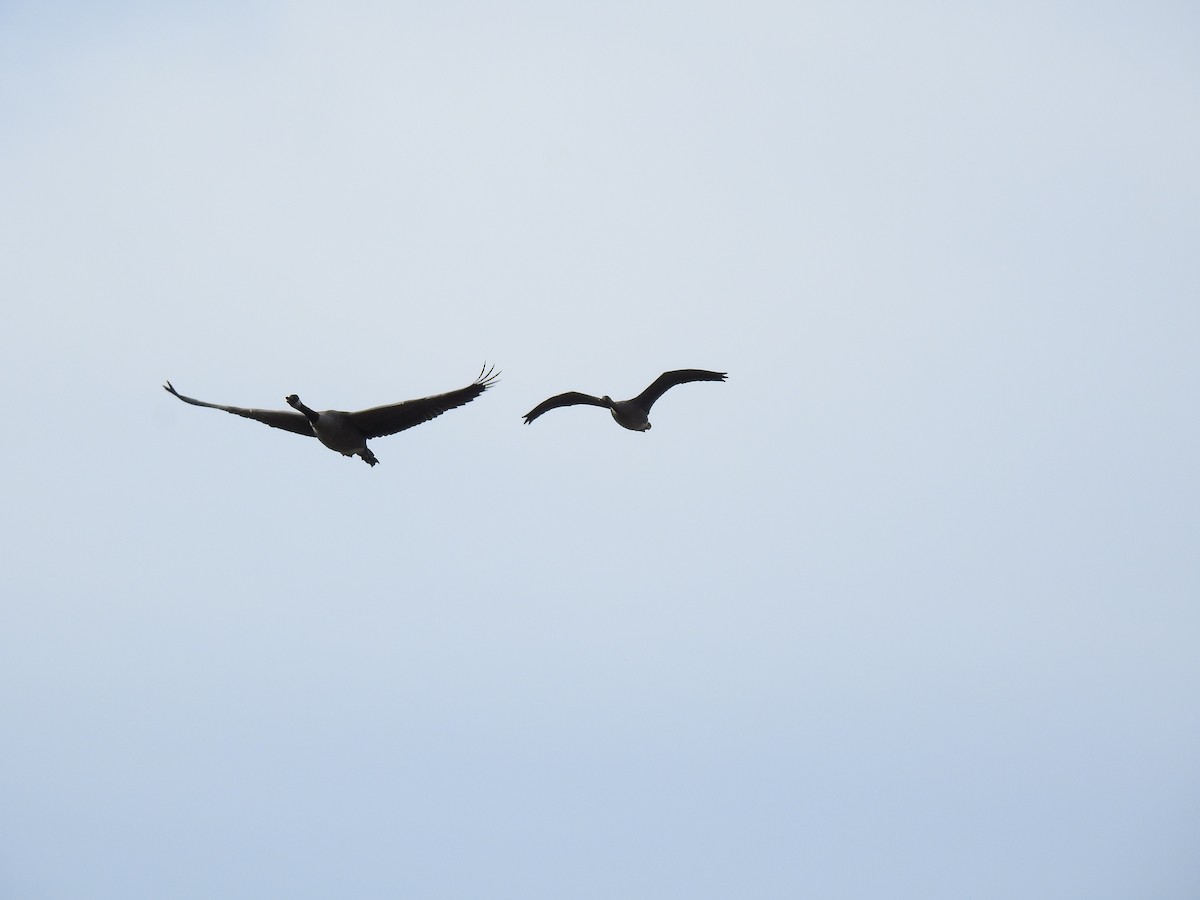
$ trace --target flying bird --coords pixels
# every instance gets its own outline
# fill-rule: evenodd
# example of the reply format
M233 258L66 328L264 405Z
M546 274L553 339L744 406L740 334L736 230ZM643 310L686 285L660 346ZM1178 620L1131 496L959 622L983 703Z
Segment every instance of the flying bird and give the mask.
M544 413L556 408L575 405L589 405L607 408L616 422L626 429L643 432L652 428L647 416L653 404L669 389L680 384L698 381L726 381L726 373L695 369L685 369L665 372L640 394L630 400L614 401L608 395L597 397L578 392L569 392L554 396L542 402L524 416L524 424L529 424Z
M315 411L304 404L295 393L286 397L286 402L296 411L252 409L204 402L179 394L168 380L163 388L183 402L198 406L218 409L301 435L315 437L325 446L348 457L358 455L372 467L379 461L366 444L366 440L393 434L431 420L449 410L462 406L476 398L495 383L500 373L484 366L476 380L469 386L445 393L353 412L333 410Z

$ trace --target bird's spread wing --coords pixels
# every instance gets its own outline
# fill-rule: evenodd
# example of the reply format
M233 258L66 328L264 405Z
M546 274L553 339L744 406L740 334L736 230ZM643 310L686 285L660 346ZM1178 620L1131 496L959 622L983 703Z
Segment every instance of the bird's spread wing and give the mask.
M481 372L475 382L465 388L441 394L363 410L348 414L351 421L366 438L375 438L396 433L431 420L447 411L461 406L473 400L494 384L500 373L494 371L494 367Z
M204 402L179 394L168 381L162 386L171 394L187 404L216 409L261 422L272 427L311 437L315 436L306 417L298 412L282 410L267 410L229 406Z
M727 377L726 373L695 369L685 369L665 372L661 375L635 399L648 412L654 402L669 389L679 384L698 381L724 381Z
M595 406L606 407L606 405L600 398L578 392L567 392L550 398L539 404L532 410L524 416L525 424L529 424L539 416L552 409L566 406L586 404Z

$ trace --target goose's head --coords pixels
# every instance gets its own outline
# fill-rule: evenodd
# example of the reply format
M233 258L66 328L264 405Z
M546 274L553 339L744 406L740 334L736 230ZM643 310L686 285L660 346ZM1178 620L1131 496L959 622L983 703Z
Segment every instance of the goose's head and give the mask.
M319 417L318 413L304 405L296 394L290 394L285 399L288 404L305 415L310 421L315 424Z

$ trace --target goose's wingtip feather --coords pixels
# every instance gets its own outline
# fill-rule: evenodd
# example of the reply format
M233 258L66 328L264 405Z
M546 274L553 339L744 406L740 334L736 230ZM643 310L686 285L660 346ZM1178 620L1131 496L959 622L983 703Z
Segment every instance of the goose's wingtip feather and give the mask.
M503 371L496 371L495 365L490 366L485 362L481 368L480 373L475 380L475 384L482 386L485 390L496 384Z

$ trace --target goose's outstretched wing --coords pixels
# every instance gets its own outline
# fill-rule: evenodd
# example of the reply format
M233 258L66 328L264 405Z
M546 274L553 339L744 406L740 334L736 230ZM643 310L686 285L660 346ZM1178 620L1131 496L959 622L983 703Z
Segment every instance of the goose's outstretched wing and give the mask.
M665 372L640 394L635 399L638 404L648 412L654 403L661 395L674 386L685 383L699 381L726 381L727 373L695 369L685 369Z
M231 406L209 403L185 396L177 392L168 380L162 387L172 395L188 404L220 410L257 421L272 427L311 437L316 437L307 418L299 412L283 410L266 410Z
M539 404L523 417L525 424L529 424L535 419L550 410L561 407L575 405L592 405L607 408L607 405L600 398L578 392L567 392L550 398Z
M396 433L431 420L447 411L461 406L475 399L495 383L501 373L485 366L472 384L464 388L441 394L363 410L347 414L350 420L366 438L376 438Z

